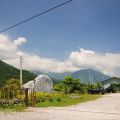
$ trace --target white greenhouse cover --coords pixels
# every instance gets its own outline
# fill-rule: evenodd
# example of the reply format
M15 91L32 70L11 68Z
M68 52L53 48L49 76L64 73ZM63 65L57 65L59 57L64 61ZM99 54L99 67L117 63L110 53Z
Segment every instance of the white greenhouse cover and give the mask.
M24 84L23 87L24 89L28 88L29 89L35 89L36 92L52 92L53 90L53 83L51 79L46 75L39 75L39 76L34 79L36 80L32 80Z
M51 79L46 75L39 75L39 76L35 78L35 91L46 92L52 92L53 90L53 83Z

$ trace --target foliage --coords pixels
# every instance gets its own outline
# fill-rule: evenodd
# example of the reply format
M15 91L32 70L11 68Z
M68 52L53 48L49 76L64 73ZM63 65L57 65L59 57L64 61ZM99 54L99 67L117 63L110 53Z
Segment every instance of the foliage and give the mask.
M1 88L1 94L0 98L7 99L15 99L13 98L17 97L18 94L19 96L20 91L20 87L19 80L15 79L8 79L10 80L6 81L5 85Z
M93 83L94 81L94 83L98 82L98 79L101 83L103 80L106 80L110 78L111 77L101 72L97 71L93 69L82 69L84 70L79 70L74 72L71 74L73 78L80 78L81 80L81 82L89 84L90 82L89 77L95 78L94 79Z
M4 106L0 107L0 111L5 112L15 112L13 111L17 112L20 112L25 110L26 108L24 104L13 104L15 105Z
M10 65L9 65L2 61L0 61L0 86L4 86L4 84L5 84L7 80L14 78L15 79L19 79L19 73L20 73L19 69L16 68ZM23 71L23 80L25 83L29 81L30 80L34 79L36 76L36 75L28 71L24 70Z
M96 89L100 89L103 88L102 84L99 82L95 83L97 84L89 84L88 86L88 90Z
M58 100L59 101L58 99L64 98L65 96L65 95L61 93L57 94L59 93L43 93L37 92L36 95L36 103L48 101L50 102Z
M102 84L99 82L98 82L94 85L96 85L96 88L100 89L103 88Z
M88 84L82 83L80 79L75 79L70 76L67 76L63 79L65 80L62 80L60 84L58 84L54 85L54 90L60 92L62 92L66 94L73 93L78 93L83 94L88 93L89 90L95 89L99 89L103 88L102 84L99 82L98 82L95 84Z
M82 94L72 94L66 95L62 94L62 96L63 96L65 97L60 97L61 95L59 96L57 93L57 97L58 95L59 97L58 96L56 100L56 97L52 96L53 97L53 101L49 101L47 100L43 102L38 102L36 105L36 107L51 107L49 106L59 107L73 105L83 102L90 101L90 100L94 100L101 97L100 95L96 95Z
M107 88L108 92L112 92L115 93L120 91L120 83L111 83L109 88L108 89Z
M61 84L55 84L54 86L54 90L60 92L61 92L63 87L62 86Z
M4 107L11 106L15 104L22 104L24 102L19 99L1 99L0 102L0 107Z
M64 87L64 93L68 94L66 93L72 93L76 91L80 91L83 84L80 82L80 79L74 79L70 76L66 76L64 80L62 80L62 84Z

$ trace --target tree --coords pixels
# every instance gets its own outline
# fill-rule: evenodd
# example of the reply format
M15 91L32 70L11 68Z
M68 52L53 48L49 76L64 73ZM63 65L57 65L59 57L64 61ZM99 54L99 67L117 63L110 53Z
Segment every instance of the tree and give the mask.
M99 89L103 88L102 84L99 82L96 83L96 88Z
M19 80L15 79L10 79L7 81L6 82L3 88L2 89L4 90L5 98L9 98L7 99L12 98L13 98L17 96L18 90L20 93L20 87Z
M54 86L54 90L60 92L62 91L62 87L61 84L55 84Z
M75 79L70 76L66 76L64 79L63 81L62 79L62 84L64 87L64 92L67 93L72 93L78 91L79 92L83 90L84 83L83 85L80 81L80 79Z
M111 83L109 89L111 92L115 93L119 91L119 84L117 83Z

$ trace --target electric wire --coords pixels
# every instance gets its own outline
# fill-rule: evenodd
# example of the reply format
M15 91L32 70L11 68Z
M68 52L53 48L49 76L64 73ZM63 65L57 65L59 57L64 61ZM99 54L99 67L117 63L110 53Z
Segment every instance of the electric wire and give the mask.
M72 2L72 0L68 0L68 1L62 3L51 8L37 14L31 17L24 20L13 25L4 29L0 31L0 33L2 33L11 29L17 26L29 21L35 18L40 16L53 10L66 4Z

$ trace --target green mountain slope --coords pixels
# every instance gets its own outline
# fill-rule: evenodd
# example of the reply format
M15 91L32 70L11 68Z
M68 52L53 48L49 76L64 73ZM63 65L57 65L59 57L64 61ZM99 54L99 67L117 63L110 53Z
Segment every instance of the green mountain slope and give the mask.
M20 74L20 70L10 65L5 63L6 62L0 61L0 83L1 85L5 83L5 81L9 80L11 78L19 79ZM36 75L31 72L24 70L23 71L23 83L25 83L29 81L30 80L34 79L36 76Z
M59 80L65 79L64 78L65 76L69 76L71 73L70 72L58 73L50 73L52 72L46 74L49 76L55 78Z
M120 78L116 77L112 77L104 81L102 81L102 84L106 84L115 83L120 83Z
M51 74L52 73L44 73L40 71L31 71L38 76L39 75L43 74L49 76L52 80L54 84L61 83L59 82L63 79L60 77L59 79L58 75L57 77L55 73ZM64 77L63 76L63 78L64 78Z
M39 71L32 71L33 73L37 75L44 74L45 74L54 79L60 80L64 79L65 76L68 76L72 73L68 72L60 73L56 73L50 72L46 73Z
M75 78L80 78L82 82L86 83L90 83L90 81L93 81L93 83L98 82L100 82L110 78L111 77L101 72L91 69L82 69L84 70L80 70L75 72L70 75Z
M86 83L90 83L90 80L94 82L92 83L99 82L106 80L110 78L111 77L101 72L91 69L82 69L84 70L80 70L73 72L58 73L50 73L52 72L47 73L41 73L43 74L45 74L52 78L53 78L57 81L59 82L60 80L64 79L65 76L72 76L74 78L80 78L82 82ZM42 74L40 73L42 72L36 71L32 71L37 75Z

